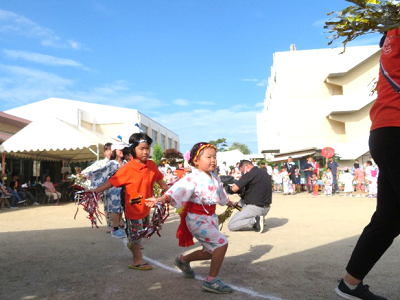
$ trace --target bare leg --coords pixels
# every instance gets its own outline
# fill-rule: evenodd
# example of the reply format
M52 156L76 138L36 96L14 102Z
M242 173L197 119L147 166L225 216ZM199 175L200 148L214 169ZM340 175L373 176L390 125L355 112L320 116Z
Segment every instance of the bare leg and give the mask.
M211 262L209 275L210 277L214 277L218 276L218 274L225 256L228 246L228 244L218 248L211 254L207 252L200 250L195 251L181 258L183 262L189 263L192 261L207 260L211 259Z
M134 244L131 240L132 251L133 257L133 265L137 265L147 263L143 260L141 250L141 245Z
M119 227L120 221L120 213L112 213L112 217L113 227Z
M214 277L218 276L220 269L226 253L228 246L228 244L218 248L213 252L211 260L210 270L209 275L210 277Z
M187 255L181 257L182 262L189 263L193 261L206 260L208 260L212 258L212 255L209 253L201 250L197 250Z

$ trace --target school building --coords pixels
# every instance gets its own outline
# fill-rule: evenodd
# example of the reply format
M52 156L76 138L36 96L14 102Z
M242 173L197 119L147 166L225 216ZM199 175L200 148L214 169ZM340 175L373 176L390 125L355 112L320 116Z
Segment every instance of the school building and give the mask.
M357 158L362 164L370 158L368 143L369 131L371 124L369 112L376 99L376 93L372 95L373 83L378 79L380 48L376 46L347 47L344 53L342 48L297 51L295 45L291 45L290 51L274 53L271 71L265 96L263 110L257 116L258 153L288 153L285 157L277 155L275 161L287 159L287 155L299 155L304 154L304 149L321 149L325 147L332 147L340 158L340 166L350 166Z

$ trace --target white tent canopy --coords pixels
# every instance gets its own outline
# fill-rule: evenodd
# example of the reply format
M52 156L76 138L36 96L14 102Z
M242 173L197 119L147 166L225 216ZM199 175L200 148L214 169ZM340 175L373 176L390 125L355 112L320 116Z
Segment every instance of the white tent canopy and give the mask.
M222 152L217 152L217 160L218 166L221 166L223 162L226 162L226 165L229 166L236 166L236 163L240 161L241 160L245 159L245 156L239 150L235 149L235 150L226 151Z
M18 132L6 141L0 147L0 152L5 152L13 156L38 160L47 160L58 161L63 160L70 162L90 161L98 159L103 156L103 152L98 147L108 142L115 142L115 140L105 136L68 123L52 117L48 118L34 121Z

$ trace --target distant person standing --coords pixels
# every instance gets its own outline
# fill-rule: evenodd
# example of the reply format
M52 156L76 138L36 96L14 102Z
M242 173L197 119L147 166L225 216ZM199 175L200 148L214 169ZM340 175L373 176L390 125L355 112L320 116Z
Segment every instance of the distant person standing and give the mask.
M230 168L227 166L225 160L221 166L220 166L219 170L219 174L222 176L227 176L230 172Z
M295 194L296 188L296 184L295 169L296 165L293 161L292 157L288 157L288 161L285 164L286 170L288 173L293 189L292 195L293 194ZM290 182L289 183L290 185Z
M336 161L334 161L333 157L330 157L328 163L327 161L326 168L330 167L333 179L333 184L334 192L338 194L339 192L339 190L337 182L339 169L338 164Z
M312 163L312 159L310 156L307 160L307 162L304 167L304 170L305 178L307 186L308 193L311 193L312 191L312 178L313 170Z

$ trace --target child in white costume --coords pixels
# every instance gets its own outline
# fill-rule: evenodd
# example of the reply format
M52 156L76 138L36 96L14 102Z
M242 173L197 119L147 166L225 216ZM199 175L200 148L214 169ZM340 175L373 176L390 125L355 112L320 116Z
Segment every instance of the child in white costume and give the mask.
M281 175L282 180L283 190L284 195L287 195L289 192L289 183L290 179L285 167L283 166L282 166L280 175Z
M353 175L350 173L348 168L346 167L344 167L344 172L341 177L341 179L344 184L344 191L345 195L344 196L348 197L346 196L352 197L352 193L354 192L353 181Z
M216 204L234 206L235 204L230 201L222 184L218 176L213 173L217 165L216 156L216 149L214 145L206 143L198 143L192 147L189 163L196 167L191 174L187 175L172 186L163 197L146 199L146 205L151 206L160 201L169 203L173 206L178 208L184 205L184 209L181 215L181 223L178 229L177 236L179 239L179 245L183 247L193 245L192 235L202 244L203 249L195 251L187 255L177 257L174 264L182 271L186 278L193 278L196 276L190 266L190 261L207 260L211 259L211 263L209 275L205 279L202 286L205 290L216 293L231 293L233 289L219 279L218 274L227 250L228 243L227 238L218 230L218 218L215 212Z

